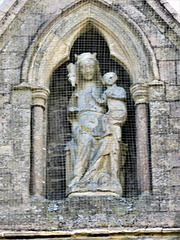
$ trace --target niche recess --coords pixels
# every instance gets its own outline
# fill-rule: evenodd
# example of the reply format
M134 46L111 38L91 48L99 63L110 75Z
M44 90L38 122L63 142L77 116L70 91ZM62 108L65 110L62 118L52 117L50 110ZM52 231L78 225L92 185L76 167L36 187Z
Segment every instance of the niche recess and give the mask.
M47 118L47 161L46 184L47 182L46 191L46 197L51 200L56 199L61 199L65 198L66 183L65 180L65 153L64 149L67 141L71 140L71 126L67 118L67 108L68 102L73 90L72 85L68 82L67 77L68 72L66 66L71 62L75 62L74 54L79 54L86 52L97 53L97 59L99 60L101 73L102 75L110 71L116 72L119 78L117 85L124 87L127 93L127 105L128 117L126 123L123 127L122 141L128 145L128 148L125 166L125 180L124 197L136 196L138 191L137 183L136 162L136 144L135 139L136 133L135 114L134 103L131 97L130 90L131 80L128 74L123 67L113 60L110 57L109 49L106 42L96 29L89 25L85 32L81 34L72 47L70 55L70 59L55 70L52 75L49 88L50 90L50 94L48 99Z

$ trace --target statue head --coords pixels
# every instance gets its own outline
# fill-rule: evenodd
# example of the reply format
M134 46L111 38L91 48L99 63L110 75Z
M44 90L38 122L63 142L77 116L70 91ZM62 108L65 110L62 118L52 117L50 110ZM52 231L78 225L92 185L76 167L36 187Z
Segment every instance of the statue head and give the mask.
M103 79L104 80L102 80L104 85L108 86L112 86L118 79L117 74L113 72L109 72L105 74L104 73Z
M89 81L93 81L98 83L96 84L100 84L97 82L101 82L101 80L100 73L99 64L96 58L96 53L90 54L92 53L83 53L79 55L75 55L76 61L76 74L79 84L81 80Z
M89 53L83 53L79 55L75 54L75 58L77 65L80 61L81 62L88 59L90 60L91 59L97 62L96 55L97 57L97 53L94 53L92 54L88 52Z

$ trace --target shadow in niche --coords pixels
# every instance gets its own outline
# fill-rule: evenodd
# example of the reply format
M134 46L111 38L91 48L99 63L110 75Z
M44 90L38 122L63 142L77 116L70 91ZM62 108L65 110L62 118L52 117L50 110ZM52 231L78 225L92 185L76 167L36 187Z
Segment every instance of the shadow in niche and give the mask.
M137 196L136 162L135 132L135 113L134 104L131 98L130 91L130 78L127 72L117 63L110 58L109 48L103 37L93 28L88 28L86 32L81 35L75 42L71 50L70 60L64 63L53 72L50 83L50 95L48 100L47 127L47 184L46 195L48 199L61 199L65 198L66 185L65 178L65 153L64 149L67 141L71 140L71 126L67 118L67 108L69 99L73 91L73 88L70 84L67 79L68 72L66 66L71 62L75 63L75 54L79 54L86 52L97 53L97 58L100 64L100 69L102 75L110 71L116 72L119 79L116 85L124 87L127 93L127 101L128 117L124 127L123 125L122 138L123 142L128 144L127 159L125 165L125 182L124 197Z

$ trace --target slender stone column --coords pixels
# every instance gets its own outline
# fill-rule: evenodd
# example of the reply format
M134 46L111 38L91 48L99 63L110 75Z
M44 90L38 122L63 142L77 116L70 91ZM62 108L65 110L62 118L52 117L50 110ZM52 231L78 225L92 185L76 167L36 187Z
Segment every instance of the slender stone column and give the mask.
M149 146L148 137L148 114L147 109L148 97L148 93L147 84L139 83L135 83L137 84L132 85L130 90L133 98L135 102L136 112L136 139L137 167L138 183L139 191L142 193L150 190L150 174L149 163L149 159L148 144Z
M32 194L36 194L43 195L43 186L45 175L44 168L45 164L44 153L43 147L44 148L44 117L44 111L46 103L47 98L49 94L49 90L45 88L39 87L34 87L36 88L32 88L32 101L33 99L32 106L32 139L32 158L31 162L32 166L31 167L31 183L32 185L31 190Z

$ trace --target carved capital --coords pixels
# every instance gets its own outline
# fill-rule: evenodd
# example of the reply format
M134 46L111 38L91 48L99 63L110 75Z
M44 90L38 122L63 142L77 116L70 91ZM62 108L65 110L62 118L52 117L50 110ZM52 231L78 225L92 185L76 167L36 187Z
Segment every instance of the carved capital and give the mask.
M26 82L22 82L22 83L13 87L13 90L20 90L24 91L25 90L31 90L31 85L30 84Z
M134 84L130 87L130 91L132 95L133 99L135 103L135 107L137 104L148 103L148 85L145 83L136 83Z
M45 108L45 106L49 93L50 93L48 89L44 87L40 87L38 86L36 87L32 87L32 105L35 106L40 106L44 108Z

